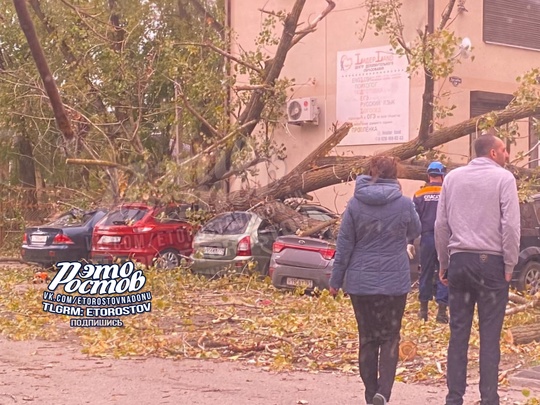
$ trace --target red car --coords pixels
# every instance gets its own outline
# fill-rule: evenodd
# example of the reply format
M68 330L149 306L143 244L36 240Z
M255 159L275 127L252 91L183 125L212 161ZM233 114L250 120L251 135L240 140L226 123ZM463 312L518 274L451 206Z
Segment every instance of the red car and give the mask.
M119 206L108 213L94 228L92 240L91 260L95 263L112 263L118 260L122 261L131 260L139 262L147 266L156 265L163 268L173 268L178 266L182 257L187 257L191 254L193 233L192 227L186 220L186 210L192 206L185 204L174 204L153 206L141 203L132 203Z

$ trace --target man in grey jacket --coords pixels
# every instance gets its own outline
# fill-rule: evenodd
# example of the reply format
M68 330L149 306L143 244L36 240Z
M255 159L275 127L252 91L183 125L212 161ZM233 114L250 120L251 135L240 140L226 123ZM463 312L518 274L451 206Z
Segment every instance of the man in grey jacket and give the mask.
M440 280L449 286L450 332L447 365L447 380L448 392L445 405L462 405L466 386L468 345L475 305L478 309L480 337L480 383L481 405L499 405L498 386L498 370L500 359L500 338L508 296L508 289L514 267L518 261L520 233L520 214L516 183L512 174L503 168L508 157L504 141L492 135L481 135L474 144L476 156L468 165L451 171L445 179L440 197L435 226L435 239L440 267Z

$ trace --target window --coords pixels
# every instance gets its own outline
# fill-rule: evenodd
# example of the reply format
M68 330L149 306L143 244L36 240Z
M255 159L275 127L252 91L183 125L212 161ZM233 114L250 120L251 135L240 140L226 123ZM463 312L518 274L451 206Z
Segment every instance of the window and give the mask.
M326 208L308 205L304 205L298 207L297 211L304 215L316 220L323 221L328 221L339 217L338 215L330 211Z
M512 96L508 94L497 93L481 91L471 91L470 98L470 118L475 117L489 112L495 110L501 110L505 108L512 99ZM479 132L470 134L470 157L474 156L473 144L475 140L480 134Z
M163 223L177 223L186 221L186 211L189 206L185 205L177 206L179 205L169 205L165 207L160 209L154 214L156 222Z
M252 217L248 212L231 212L217 216L212 219L202 228L200 232L203 233L227 235L241 234L245 232Z
M494 110L501 110L505 108L512 99L512 96L508 94L479 91L472 91L470 95L470 118L478 116ZM529 156L529 168L534 168L538 166L538 147L534 148L539 141L539 134L534 123L534 119L532 116L528 121L528 128L520 127L521 134L526 136L528 132L528 149L533 149ZM473 143L480 133L472 133L470 136L470 156L474 157ZM511 145L509 141L506 146L509 153L511 152ZM535 117L540 120L540 115ZM523 149L527 146L522 144ZM521 119L518 123L522 123Z
M136 222L142 219L147 213L147 209L143 208L126 208L122 207L109 213L104 220L102 224L103 226L120 225L132 225Z
M483 0L483 38L484 42L489 43L529 49L540 50L540 2L536 0Z
M79 227L83 226L92 219L96 212L85 212L77 210L71 210L53 221L43 226L46 227Z
M318 210L310 209L306 209L308 210L302 211L301 210L302 214L306 215L312 219L321 221L325 222L333 219L331 216L326 213L322 212Z

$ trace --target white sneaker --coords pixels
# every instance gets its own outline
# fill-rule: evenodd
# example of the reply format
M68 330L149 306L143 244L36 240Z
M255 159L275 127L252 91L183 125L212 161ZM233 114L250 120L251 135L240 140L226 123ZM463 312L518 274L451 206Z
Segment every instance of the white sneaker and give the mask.
M384 396L378 393L376 393L373 398L373 405L386 405L387 403L387 402Z

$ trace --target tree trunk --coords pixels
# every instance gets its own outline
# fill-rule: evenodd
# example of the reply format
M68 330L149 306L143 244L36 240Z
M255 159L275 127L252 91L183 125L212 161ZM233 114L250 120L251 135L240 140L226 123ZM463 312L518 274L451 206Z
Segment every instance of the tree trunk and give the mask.
M27 8L26 0L13 0L21 28L27 39L28 44L45 89L50 101L58 127L64 138L69 140L75 137L70 121L63 104L53 76L46 59L42 48L36 33L35 28Z
M505 341L514 345L525 344L535 341L540 342L540 323L531 324L520 326L513 327L506 331L504 337Z
M37 209L37 200L36 183L35 166L33 152L33 147L31 142L25 135L20 135L15 138L15 143L18 153L18 175L19 183L23 189L23 194L22 198L23 210L25 218L29 215L31 218L33 212Z
M284 233L295 233L299 230L311 229L321 224L321 221L315 220L301 214L285 204L278 201L271 201L260 205L253 209L257 214L275 224L279 224L279 225ZM312 229L311 234L315 233Z

